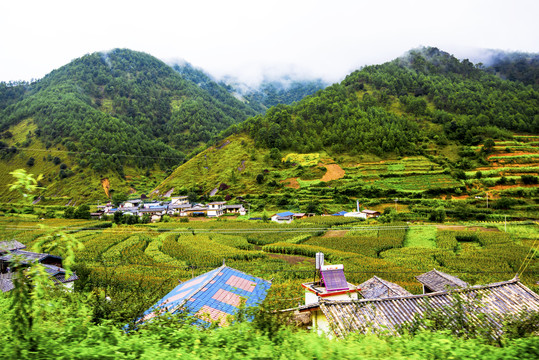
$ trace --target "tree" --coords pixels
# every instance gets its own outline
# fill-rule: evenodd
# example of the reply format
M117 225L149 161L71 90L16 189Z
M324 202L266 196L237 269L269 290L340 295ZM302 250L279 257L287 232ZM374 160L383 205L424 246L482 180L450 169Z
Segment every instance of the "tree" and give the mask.
M539 183L539 179L537 176L529 175L522 175L521 178L522 183L528 185L534 184L538 184Z
M34 165L35 163L35 159L32 157L30 157L26 163L26 165L30 166L30 167Z
M441 206L436 208L430 213L429 218L429 220L442 223L445 221L446 216L446 212L444 207Z
M118 224L122 224L123 222L123 213L120 211L116 211L114 214L113 219L114 223Z
M120 193L116 194L116 193L112 195L112 201L115 206L119 206L122 203L128 200L128 196L129 195Z
M489 153L493 151L495 144L495 143L492 139L488 139L486 140L485 141L482 149L485 153Z
M198 200L198 196L196 192L192 191L191 191L187 194L189 203L192 204L196 203Z
M80 205L74 212L74 218L79 219L90 219L91 217L90 212L90 208L88 205L84 204L85 205Z
M73 207L69 206L64 210L64 218L68 219L72 219L74 218L74 214L75 210Z
M264 181L264 174L261 173L256 176L256 180L257 184L262 184Z
M320 202L317 200L313 200L308 203L305 209L306 213L313 213L317 214L320 213L319 206L320 208Z

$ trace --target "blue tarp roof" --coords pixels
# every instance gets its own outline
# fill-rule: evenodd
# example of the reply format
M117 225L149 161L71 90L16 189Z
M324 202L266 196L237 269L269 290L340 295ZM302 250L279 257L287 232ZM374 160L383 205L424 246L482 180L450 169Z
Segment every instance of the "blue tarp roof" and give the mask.
M339 212L331 215L334 216L344 216L345 213L346 215L347 211L343 211L345 210Z
M286 217L294 215L294 213L289 211L284 212L275 214L280 217Z
M264 280L223 265L223 266L180 284L164 297L154 306L146 311L140 321L144 322L166 311L173 313L183 311L195 316L207 323L217 322L221 325L227 324L229 315L234 315L241 304L247 307L255 306L264 300L271 285L269 281Z

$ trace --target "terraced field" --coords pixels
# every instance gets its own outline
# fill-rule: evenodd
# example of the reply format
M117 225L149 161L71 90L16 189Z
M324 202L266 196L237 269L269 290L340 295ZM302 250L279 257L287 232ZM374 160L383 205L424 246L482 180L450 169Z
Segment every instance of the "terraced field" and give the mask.
M539 225L509 224L507 233L500 231L477 231L477 227L462 225L454 230L448 226L444 228L413 226L406 224L378 225L349 218L327 216L303 219L287 225L239 220L226 220L184 223L178 222L131 226L101 227L107 224L91 221L59 220L36 220L0 217L0 230L5 238L18 240L31 247L49 234L62 230L85 246L76 252L76 261L82 264L94 282L124 287L141 286L149 291L157 291L162 287L164 292L175 284L219 266L225 261L231 267L274 281L268 300L279 307L294 306L303 299L302 282L312 280L312 259L316 252L324 252L328 263L344 263L348 282L360 283L375 275L403 286L413 293L422 291L414 276L434 268L455 275L472 284L507 280L525 268L522 278L525 283L535 289L539 288L535 283L539 280L539 255L532 250L538 248ZM427 234L431 241L424 243L417 240Z
M529 135L517 135L513 135L513 140L509 141L496 141L493 149L493 153L487 157L488 164L466 172L468 186L478 186L485 190L493 198L504 196L509 190L514 197L516 191L524 193L526 188L538 188L539 184L527 184L523 182L522 176L539 176L539 136ZM477 151L481 150L481 146L473 148Z

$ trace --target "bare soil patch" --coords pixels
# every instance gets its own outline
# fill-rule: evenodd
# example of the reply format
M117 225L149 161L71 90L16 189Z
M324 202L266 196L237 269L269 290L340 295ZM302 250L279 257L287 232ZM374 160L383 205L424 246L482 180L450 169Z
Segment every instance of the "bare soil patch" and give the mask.
M527 163L523 164L509 164L493 166L486 167L482 167L476 168L477 171L481 171L496 170L500 168L512 168L525 167L529 167L538 166L538 164L536 163Z
M519 155L534 155L538 153L536 152L512 152L510 153L503 153L493 154L488 156L487 159L489 159L494 156L499 157L507 157Z
M321 237L343 237L347 235L348 230L329 230Z
M294 178L290 178L285 180L283 180L280 182L284 184L285 188L286 187L297 189L301 188L300 187L300 185L298 181L297 182L297 177Z
M330 164L326 165L322 165L326 167L327 171L321 179L321 181L327 182L326 181L336 180L344 177L345 173L345 171L337 164Z
M315 262L315 259L301 256L294 255L290 255L278 254L269 253L267 254L269 257L281 259L285 261L289 264L293 265L305 262L306 261L312 264L316 263Z
M520 184L516 184L514 185L496 185L492 187L488 188L492 190L501 190L513 188L524 187L528 187L532 188L534 187L538 187L539 185L535 184L528 185Z
M105 178L101 180L101 183L107 197L110 197L109 193L110 187L110 183L108 179L109 178Z

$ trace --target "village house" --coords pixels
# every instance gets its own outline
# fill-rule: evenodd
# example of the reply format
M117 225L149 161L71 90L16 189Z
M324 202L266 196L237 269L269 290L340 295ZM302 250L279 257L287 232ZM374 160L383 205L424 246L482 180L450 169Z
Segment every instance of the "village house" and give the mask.
M503 316L517 314L523 311L539 311L539 296L521 283L517 275L508 281L450 291L440 291L426 294L354 300L327 300L322 298L317 302L298 307L298 311L311 313L313 327L316 331L332 336L343 337L352 332L366 333L376 331L397 335L400 327L413 320L415 316L424 314L428 311L437 311L449 317L454 316L454 305L457 301L464 302L468 313L475 312L482 313L486 320L485 324L498 334L503 326Z
M412 294L405 289L398 285L385 280L380 278L376 276L374 276L366 281L358 285L359 290L360 288L360 293L364 299L369 299L388 298L406 296L411 296Z
M172 314L183 312L198 318L201 325L215 323L224 326L229 325L241 306L248 307L256 306L264 300L271 285L271 282L247 274L224 265L185 282L181 283L144 313L143 317L137 322L145 322L163 313L168 312Z
M189 203L188 196L178 196L176 197L171 197L171 201L170 201L169 205L180 205L178 206L185 205L189 205Z
M208 209L207 212L207 216L210 217L219 217L223 215L224 211L224 207L226 203L227 202L212 202L207 204Z
M169 204L168 207L167 214L171 215L175 215L186 216L185 211L185 209L187 209L191 208L191 205L189 203L185 204L181 203L183 204Z
M182 213L179 214L182 216L207 216L208 207L205 206L201 204L196 204L193 206L182 210Z
M246 215L246 211L243 205L225 205L224 208L224 213L227 214L233 214Z
M74 281L78 279L77 275L73 273L66 279L66 270L62 268L62 257L49 254L37 253L23 250L26 246L15 240L10 241L4 241L0 242L0 291L5 292L13 290L13 281L14 271L16 266L30 267L34 263L38 263L44 266L45 270L55 284L63 286L70 289L73 288ZM16 257L17 262L13 262Z
M366 218L375 218L380 216L382 214L378 211L374 210L368 210L367 209L360 211L365 214L366 214Z
M423 286L423 294L428 293L453 289L458 288L464 288L469 287L467 283L456 277L442 272L435 269L432 270L416 277L416 278Z
M359 212L355 211L356 212L348 212L344 213L343 217L351 217L356 218L367 219L367 214L363 212Z
M140 199L135 199L133 200L129 200L120 205L121 208L137 208L144 202Z
M94 213L96 217L103 215L111 215L120 210L123 214L132 215L136 215L141 217L148 213L152 217L152 221L157 221L165 214L171 215L188 216L198 216L219 217L225 214L232 214L245 215L246 211L243 205L228 205L223 201L207 203L207 205L201 204L189 204L187 196L180 196L176 197L172 197L170 202L161 203L157 202L145 203L139 200L129 200L122 204L117 208L107 207L103 208L103 213ZM139 204L135 207L131 205Z
M413 295L399 285L384 280L375 276L357 286L346 282L343 265L324 265L324 253L316 253L315 267L320 280L302 284L306 290L305 304L296 308L281 310L285 312L294 312L297 319L304 318L303 314L309 314L313 331L330 336L343 337L352 332L368 333L373 332L383 332L387 334L398 335L402 327L428 312L436 311L445 316L450 317L455 315L455 303L465 306L466 313L481 313L486 319L485 326L495 333L500 334L504 321L504 316L517 314L523 311L539 311L539 296L520 282L518 275L508 281L470 287L463 281L453 276L434 270L416 277L425 287L435 292ZM358 292L362 298L358 299Z

